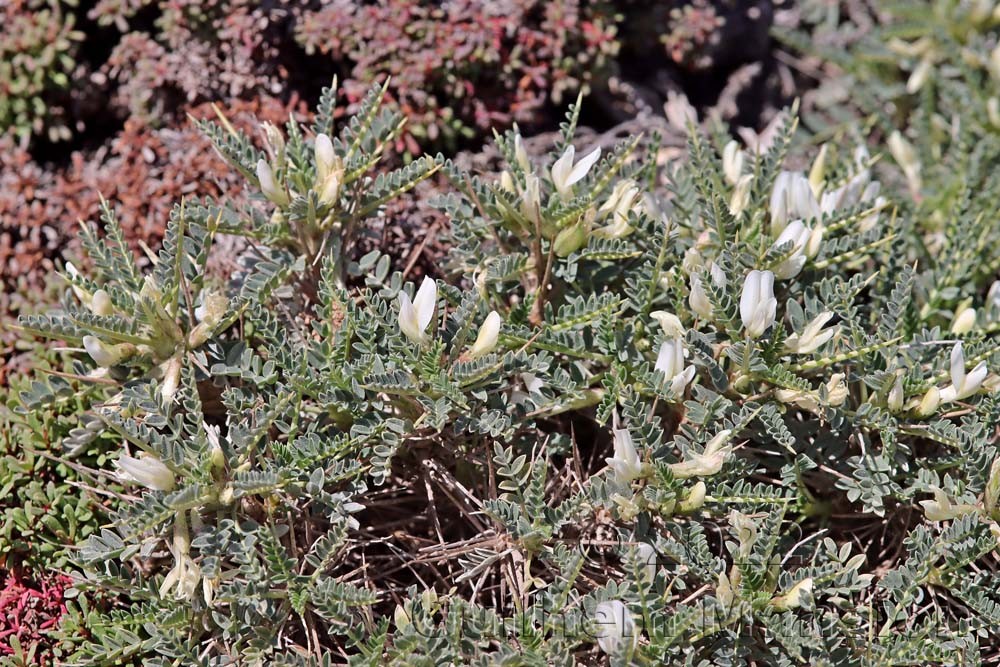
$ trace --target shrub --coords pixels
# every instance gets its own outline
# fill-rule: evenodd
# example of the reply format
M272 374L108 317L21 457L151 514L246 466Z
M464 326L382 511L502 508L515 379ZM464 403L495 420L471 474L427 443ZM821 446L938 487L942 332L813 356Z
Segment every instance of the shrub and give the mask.
M657 166L658 141L626 140L606 154L573 146L579 104L573 107L552 156L532 161L515 131L497 138L508 167L496 180L443 164L454 190L437 201L452 224L451 282L429 278L412 285L379 250L359 256L357 243L385 203L435 171L442 161L425 158L389 175L368 175L401 129L400 117L378 109L385 87L375 90L333 138L333 91L325 91L313 126L265 127L265 149L225 124L201 126L256 194L239 206L204 199L175 206L155 266L140 271L109 213L103 238L85 229L94 275L71 274L61 312L21 320L26 329L84 346L76 374L93 382L88 434L122 442L117 474L134 492L108 526L82 543L77 562L87 577L77 587L121 593L119 607L90 614L88 634L73 660L81 662L312 664L574 664L609 654L614 664L950 664L995 649L999 467L996 445L996 294L982 295L993 272L968 255L995 242L996 230L965 217L932 237L937 251L925 254L928 231L891 211L894 192L881 193L867 148L822 147L807 174L782 170L796 125L792 120L757 154L715 135L690 134L688 163ZM223 234L243 234L255 241L230 282L204 278L211 245ZM966 289L936 289L954 271Z
M595 83L601 87L612 70L618 48L614 13L605 4L580 2L544 3L533 0L508 0L490 3L468 0L440 5L419 0L395 0L369 5L332 1L304 14L295 31L307 52L328 54L350 70L350 78L344 82L347 97L356 107L370 83L390 78L390 93L411 120L404 138L406 150L418 155L423 144L454 146L457 140L475 138L496 125L509 126L511 122L537 122L550 101L560 104L563 97Z
M74 28L75 16L69 8L73 3L62 0L10 0L0 10L0 132L11 128L19 136L45 135L52 141L69 138L70 132L65 115L66 92L76 68L74 59L82 34Z

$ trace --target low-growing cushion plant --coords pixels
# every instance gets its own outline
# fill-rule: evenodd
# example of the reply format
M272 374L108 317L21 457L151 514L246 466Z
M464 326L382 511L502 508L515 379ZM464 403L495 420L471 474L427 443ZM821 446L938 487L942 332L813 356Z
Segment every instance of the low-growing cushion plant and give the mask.
M380 154L402 127L393 113L379 110L382 88L335 134L332 89L324 93L314 126L264 127L265 151L225 123L204 126L219 152L248 180L247 202L179 201L151 270L144 273L125 248L109 207L104 236L84 231L95 274L65 273L70 285L60 311L22 320L23 328L79 347L72 384L86 400L68 446L79 448L99 434L121 443L114 476L130 490L108 526L79 545L77 587L116 596L116 603L76 612L66 632L87 631L71 661L84 664L455 664L830 665L973 664L997 650L1000 598L996 592L1000 475L995 439L998 295L986 268L968 270L964 290L934 290L934 280L968 245L971 222L946 228L926 254L926 230L893 208L907 192L882 191L868 150L859 140L820 147L807 173L783 169L795 130L794 114L759 153L692 127L684 163L660 165L657 136L627 140L609 151L573 144L580 104L573 106L551 155L530 156L516 130L496 138L507 165L498 176L465 173L452 163L426 157L395 173L375 175ZM440 167L454 186L437 201L451 221L449 263L416 282L379 251L356 257L356 243L382 205ZM210 285L203 277L212 239L238 233L252 240L230 282ZM1000 232L979 225L980 252L992 248ZM41 384L31 401L47 400Z

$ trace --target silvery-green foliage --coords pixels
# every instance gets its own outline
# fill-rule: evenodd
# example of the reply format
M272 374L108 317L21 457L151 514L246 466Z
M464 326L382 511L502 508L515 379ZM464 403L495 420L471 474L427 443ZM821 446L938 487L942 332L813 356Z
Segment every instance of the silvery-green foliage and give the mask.
M24 325L70 341L93 335L112 349L89 347L77 369L107 392L91 413L122 441L121 476L132 492L110 526L81 545L78 559L89 586L122 594L120 607L88 616L91 638L75 659L100 664L137 660L154 664L570 664L608 659L614 664L951 664L988 646L998 607L995 580L1000 469L993 439L999 415L990 372L1000 361L993 335L997 305L980 301L987 273L967 270L960 289L934 289L947 264L913 261L928 232L893 208L906 194L879 191L867 149L831 145L818 152L808 173L784 171L794 120L759 154L691 130L687 162L658 166L656 142L627 141L602 154L574 144L577 104L552 155L533 159L515 131L496 140L508 164L496 179L444 166L454 188L437 202L451 219L453 280L412 284L377 252L358 258L350 253L361 220L433 167L408 168L389 177L365 177L395 125L378 114L376 92L360 117L347 122L329 157L315 142L332 131L332 94L325 95L315 129L268 130L269 155L224 128L212 130L219 148L264 196L242 210L212 203L179 205L153 272L140 274L109 218L106 243L88 242L99 277L73 275L63 312ZM209 243L216 233L249 233L260 245L244 277L210 295L201 281ZM950 322L970 294L979 315ZM320 206L331 173L343 182ZM205 317L208 296L220 314Z

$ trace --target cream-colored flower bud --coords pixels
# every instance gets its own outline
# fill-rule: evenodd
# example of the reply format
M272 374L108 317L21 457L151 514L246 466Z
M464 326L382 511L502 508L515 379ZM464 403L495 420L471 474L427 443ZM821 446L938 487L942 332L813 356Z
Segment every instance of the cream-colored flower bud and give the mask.
M941 402L946 403L957 400L962 400L971 396L980 390L986 378L988 371L985 361L981 361L973 370L967 373L965 369L965 361L962 343L960 342L953 347L951 356L950 371L952 384L940 392L939 397Z
M692 247L685 251L682 261L682 267L685 272L689 274L704 266L704 260L698 248L696 247Z
M515 160L520 167L525 173L529 173L532 171L528 154L520 134L516 134L514 142L515 154Z
M808 179L814 196L819 197L822 190L825 178L828 154L828 144L824 143L821 147L817 156L813 162L810 170Z
M749 203L751 187L753 183L753 174L746 174L738 179L734 187L729 203L729 209L731 214L735 217L739 217L745 210Z
M553 249L556 255L560 257L566 257L575 252L587 244L590 232L589 225L585 219L581 218L579 221L561 230L557 235L553 243Z
M953 319L950 329L951 333L955 335L963 335L969 333L975 327L976 321L976 309L968 307L958 312Z
M1000 456L992 462L984 494L984 508L988 516L996 520L1000 520Z
M261 191L271 202L279 206L286 206L289 202L289 198L284 189L277 184L271 167L265 160L260 159L257 164L257 175Z
M921 172L922 166L913 145L897 130L890 135L887 143L891 153L906 175L911 191L915 193L919 192L922 186Z
M194 313L197 320L210 326L216 326L224 317L228 311L229 301L223 293L215 291L208 291L203 296L201 305L196 308Z
M541 220L540 180L537 176L530 174L526 176L524 188L521 192L521 214L533 225L539 225Z
M918 416L925 417L933 415L937 409L941 402L941 397L940 390L936 387L931 387L924 396L917 407L916 412Z
M704 481L699 480L690 490L684 499L679 502L676 507L677 512L683 514L689 514L698 510L703 506L707 495L707 487Z
M267 145L271 157L277 159L282 156L285 150L285 140L281 132L276 126L269 122L264 122L261 126Z
M907 82L906 87L907 93L913 94L919 91L925 84L933 71L933 61L929 55L921 59L911 74Z
M732 185L736 185L743 174L745 159L745 155L741 148L740 144L735 140L730 140L724 148L722 159L724 174L728 182Z
M338 160L332 141L327 134L322 133L316 136L314 147L314 154L316 165L316 184L322 184L333 170L337 164Z
M168 404L172 401L179 387L182 368L182 361L180 356L174 356L161 365L163 376L160 388L160 394L163 401Z
M339 199L340 191L342 183L343 173L343 168L334 168L323 183L318 192L318 199L320 203L325 206L330 206L336 203Z
M902 410L905 398L902 375L898 374L888 394L887 401L887 407L891 412L896 413Z
M503 322L501 316L495 311L491 311L480 328L475 342L469 351L468 356L473 359L481 357L490 352L496 347L498 340L498 336Z
M517 194L516 186L513 177L509 171L505 170L500 174L499 184L502 189L511 194Z
M771 606L778 611L783 611L801 607L811 597L813 586L813 578L809 577L795 584L786 594L771 599Z
M989 63L988 67L992 77L995 80L1000 80L1000 43L990 53Z
M109 295L104 289L97 289L94 293L91 299L90 305L90 309L95 315L106 316L113 314L113 306Z

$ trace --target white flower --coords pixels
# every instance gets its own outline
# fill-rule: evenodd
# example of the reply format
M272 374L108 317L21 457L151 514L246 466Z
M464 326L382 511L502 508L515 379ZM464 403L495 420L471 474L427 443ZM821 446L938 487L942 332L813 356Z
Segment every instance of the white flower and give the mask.
M73 281L80 278L80 273L72 262L66 262L65 267L66 272L70 278L69 282L72 290L77 298L85 305L89 305L93 296L88 292L77 285Z
M830 378L826 385L827 404L834 407L838 407L843 405L849 395L849 391L846 382L846 377L844 373L834 373Z
M807 177L800 172L782 171L776 178L773 188L770 203L770 209L772 224L772 231L780 233L784 228L789 220L796 219L808 220L821 218L821 210Z
M976 309L968 307L958 313L955 317L951 325L950 332L956 335L963 335L968 333L975 327L976 321ZM95 299L96 301L96 292Z
M152 456L144 456L137 458L122 454L116 462L119 477L124 480L138 483L153 490L166 492L172 490L176 483L173 472L157 458Z
M840 209L855 207L862 202L862 197L867 191L870 179L870 172L865 168L854 176L845 184L833 190L823 193L820 199L820 209L823 214L830 214Z
M950 369L952 384L940 392L940 400L944 403L957 400L962 400L971 396L979 390L988 373L985 361L980 362L968 375L965 370L965 361L962 343L956 343L951 354L951 364Z
M762 271L754 270L749 273L746 278L740 300L740 313L742 321L748 335L752 338L759 338L775 321L777 301L773 293L774 274L769 271Z
M683 343L680 338L671 338L664 341L660 347L655 365L655 370L663 372L666 379L670 384L669 391L674 395L680 397L695 375L695 366L685 366Z
M112 315L113 307L109 294L104 289L99 289L94 292L90 304L90 309L95 315L104 316Z
M411 341L422 344L428 340L426 330L434 316L437 300L437 293L436 282L429 277L425 277L415 297L411 302L410 298L403 290L399 292L400 307L398 321L400 329Z
M607 238L622 238L633 231L632 227L628 224L629 214L642 202L638 185L633 179L624 179L617 183L608 199L597 211L598 216L603 216L611 213L611 223L594 231L595 236Z
M638 633L633 617L623 602L616 600L599 603L595 610L595 622L597 626L595 637L601 650L610 655L620 655L634 649L638 641Z
M822 331L823 326L833 317L833 313L825 310L807 324L801 334L794 333L786 338L785 343L786 350L795 354L808 354L816 350L832 338L838 330L838 325Z
M944 491L936 486L930 486L934 499L932 500L924 500L919 502L925 513L925 518L931 522L940 522L954 519L977 509L969 504L954 504Z
M697 476L706 477L714 475L720 471L732 448L725 445L732 436L732 429L725 429L712 438L706 445L704 451L700 454L694 454L683 461L667 465L675 477L684 479Z
M732 193L729 204L730 213L735 217L739 217L746 208L749 202L750 192L753 181L753 174L746 174L738 179Z
M771 249L773 251L783 245L791 244L790 249L784 251L783 259L774 269L774 276L779 279L789 279L797 275L802 270L807 258L805 253L806 247L810 239L812 232L801 220L796 220L787 225L778 237Z
M115 365L124 359L134 348L129 344L109 345L105 344L101 340L94 336L87 335L83 337L82 341L86 351L98 366L106 368Z
M745 153L741 150L739 142L735 140L730 140L724 148L722 159L724 175L730 184L736 185L742 175L745 159Z
M650 313L650 316L658 322L663 330L666 336L670 338L682 338L685 333L684 327L679 318L674 314L664 311L657 310Z
M279 187L276 182L274 176L271 166L264 159L260 159L257 164L256 170L261 192L272 202L280 206L288 205L289 201L288 196L284 189Z
M175 599L189 601L193 599L201 577L200 567L196 564L190 556L190 538L188 534L187 523L182 512L175 518L172 543L169 549L175 560L175 565L166 576L159 589L159 595L163 599L172 587L176 587Z
M469 357L475 359L491 352L497 344L499 332L503 322L501 316L495 311L491 311L480 328L476 340L469 352Z
M825 402L821 401L820 395L816 392L793 389L778 389L775 393L776 398L781 402L795 405L800 408L811 412L818 413L821 405L836 407L843 405L849 395L849 391L845 381L846 377L844 373L834 373L825 385L826 395Z
M701 281L701 277L695 273L690 274L690 283L689 304L693 312L703 319L711 319L713 312L713 308Z
M575 150L574 146L569 145L563 155L551 166L551 177L554 185L561 198L566 199L572 194L572 186L583 179L600 157L601 151L600 146L574 164Z
M175 565L166 576L159 589L160 598L164 598L171 589L176 587L175 599L189 601L193 599L198 587L199 582L202 576L200 568L188 554L176 554L175 559Z
M693 312L703 319L710 320L713 315L713 307L704 288L700 275L692 271L690 275L690 281L689 304ZM718 288L724 287L726 283L726 276L722 269L712 261L709 266L709 271L713 284Z
M607 464L611 467L615 480L623 484L628 484L633 480L642 476L642 462L634 445L629 431L619 427L617 415L615 415L613 430L614 456L606 459Z
M771 605L776 609L781 611L798 608L805 602L804 597L808 598L811 595L813 587L813 578L809 577L797 583L786 594L771 599Z

